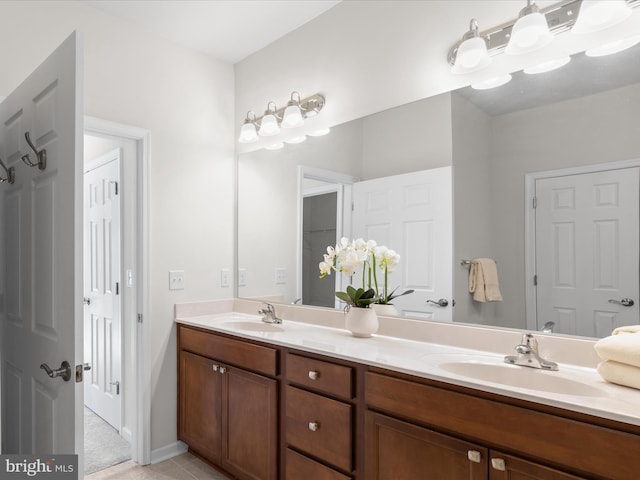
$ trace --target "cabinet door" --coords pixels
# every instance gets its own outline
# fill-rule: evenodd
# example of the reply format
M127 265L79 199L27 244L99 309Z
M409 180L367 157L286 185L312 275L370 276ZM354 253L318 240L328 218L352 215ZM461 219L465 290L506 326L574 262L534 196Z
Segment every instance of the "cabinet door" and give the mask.
M404 480L427 479L450 480L486 480L488 476L488 449L431 431L424 428L371 412L367 412L365 444L366 451L365 476L368 480Z
M221 431L222 419L220 398L221 394L221 376L213 369L218 365L212 360L184 351L179 352L179 438L186 443L195 451L212 462L216 462L220 459L221 445Z
M531 462L495 451L491 451L490 459L491 457L490 480L586 480L582 477L572 475Z
M236 368L226 366L221 371L225 386L222 399L222 409L223 413L222 426L224 441L221 464L223 468L241 479L276 480L278 471L278 402L277 381Z

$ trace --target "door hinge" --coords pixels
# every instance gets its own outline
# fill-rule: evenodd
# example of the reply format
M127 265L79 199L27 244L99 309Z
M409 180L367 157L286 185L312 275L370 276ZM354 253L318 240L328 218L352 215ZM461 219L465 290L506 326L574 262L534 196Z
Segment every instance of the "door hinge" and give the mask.
M115 294L118 295L119 295L119 282L116 282Z
M536 209L537 207L537 198L535 195L532 200L532 208Z
M143 315L140 313L137 314L137 319L138 323L142 323L143 321Z
M533 285L536 286L537 286L538 282L538 278L536 273L533 277Z
M119 193L119 185L117 181L111 181L110 183L114 184L114 191L115 195L118 195Z

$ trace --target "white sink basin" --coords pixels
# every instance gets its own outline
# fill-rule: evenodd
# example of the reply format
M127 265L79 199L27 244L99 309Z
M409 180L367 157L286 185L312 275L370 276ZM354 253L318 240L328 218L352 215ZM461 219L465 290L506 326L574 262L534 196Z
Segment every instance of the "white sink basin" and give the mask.
M259 321L231 321L223 323L224 327L225 326L232 329L244 331L265 332L284 332L284 330L281 326L273 324L266 323Z
M513 365L468 360L464 361L440 363L439 367L448 372L458 375L481 381L527 389L562 394L584 396L599 396L603 395L598 389L589 385L561 376L556 372L548 371Z

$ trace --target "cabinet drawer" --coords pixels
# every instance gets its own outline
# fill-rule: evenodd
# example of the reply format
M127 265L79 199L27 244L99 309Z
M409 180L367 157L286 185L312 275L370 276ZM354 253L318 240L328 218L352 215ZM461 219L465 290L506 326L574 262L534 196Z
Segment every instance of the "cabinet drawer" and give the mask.
M348 399L353 398L353 369L348 367L289 353L286 358L286 376L288 381L327 393L343 398Z
M287 444L297 448L348 472L352 471L352 432L353 428L352 407L353 406L290 386L286 386L286 405L285 436Z
M232 339L214 334L193 329L179 324L179 345L180 349L186 350L249 370L273 376L277 375L277 350Z
M527 457L535 455L535 460L579 472L588 473L590 477L623 480L637 480L640 469L640 436L580 421L474 396L420 383L371 372L367 372L365 380L365 398L368 406L395 416L435 427L453 433Z
M285 480L298 480L302 479L317 480L350 480L351 477L342 474L330 468L325 466L287 448L286 455L286 471Z

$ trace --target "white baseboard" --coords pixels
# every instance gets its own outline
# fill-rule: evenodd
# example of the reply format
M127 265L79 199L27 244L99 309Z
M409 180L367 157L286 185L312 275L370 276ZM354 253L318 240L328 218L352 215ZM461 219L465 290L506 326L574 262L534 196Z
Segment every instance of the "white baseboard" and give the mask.
M132 433L129 427L122 427L120 433L121 436L130 444L132 444Z
M153 464L158 463L171 458L175 456L180 455L187 452L188 446L184 443L180 441L176 442L157 449L152 450L151 455L151 463Z

